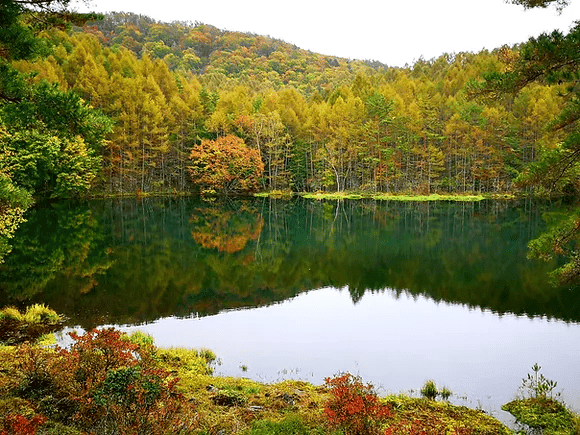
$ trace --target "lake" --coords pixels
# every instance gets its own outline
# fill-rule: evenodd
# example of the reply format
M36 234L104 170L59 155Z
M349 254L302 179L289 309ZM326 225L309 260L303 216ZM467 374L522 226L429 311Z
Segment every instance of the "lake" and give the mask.
M234 199L205 202L195 198L136 198L41 204L31 211L11 242L13 249L0 267L0 304L24 305L41 301L69 317L70 328L89 328L111 324L128 331L139 329L151 333L159 346L203 347L212 349L220 359L214 373L272 382L289 378L302 379L318 384L338 372L351 371L379 388L381 393L409 392L415 394L429 378L454 392L452 402L483 409L506 421L500 405L514 398L523 379L537 361L546 377L558 381L558 389L569 406L580 412L580 352L580 289L552 287L547 276L559 263L527 260L528 242L543 232L553 204L543 201L482 201L477 203L348 201Z

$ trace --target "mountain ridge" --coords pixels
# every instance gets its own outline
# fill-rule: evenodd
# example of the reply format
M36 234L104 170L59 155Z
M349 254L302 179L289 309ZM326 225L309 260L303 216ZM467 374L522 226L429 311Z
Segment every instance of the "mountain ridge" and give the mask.
M249 70L261 69L267 72L274 71L283 76L290 70L294 72L281 80L287 85L295 74L319 72L324 69L352 65L363 65L376 69L392 67L375 60L366 60L350 59L313 52L299 47L283 40L250 32L232 31L218 28L212 25L199 22L184 21L162 22L141 14L122 12L108 12L102 21L89 22L84 28L76 28L75 30L95 34L104 46L124 46L140 57L146 53L154 59L158 58L165 60L171 70L191 71L197 74L204 74L215 70L234 76ZM313 71L311 65L316 65L317 69Z

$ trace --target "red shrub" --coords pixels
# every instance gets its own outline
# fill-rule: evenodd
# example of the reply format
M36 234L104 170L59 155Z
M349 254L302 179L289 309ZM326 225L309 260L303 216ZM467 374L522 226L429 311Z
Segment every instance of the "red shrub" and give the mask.
M39 415L37 415L29 419L27 417L20 415L8 415L4 417L4 426L5 430L0 431L0 435L35 435L40 427L45 423L47 419Z
M177 416L184 404L183 398L176 390L177 379L171 377L168 371L158 368L148 349L140 347L123 338L121 332L111 329L89 331L83 336L70 334L75 341L70 350L61 352L67 365L74 375L78 388L76 396L77 410L74 419L80 427L90 431L99 428L103 430L112 430L127 434L150 433L162 433L178 423Z
M368 384L363 384L360 378L347 373L333 378L326 378L325 382L331 393L331 397L325 405L324 412L331 426L342 428L346 433L354 435L367 435L379 433L380 423L384 421L391 416L390 407L379 402L377 395L372 385Z
M19 373L20 385L14 390L15 394L35 404L40 412L51 420L90 433L103 433L142 434L165 433L175 428L185 428L180 422L180 417L189 415L193 408L176 389L177 380L168 371L158 367L152 347L141 347L125 339L121 333L113 329L91 330L82 336L72 333L71 337L75 340L70 349L59 349L52 351L28 347L22 347L17 354L17 362L14 366ZM4 435L2 429L8 430L7 434L29 434L21 428L19 432L2 426L0 417L0 435ZM18 424L23 428L27 427L24 420Z

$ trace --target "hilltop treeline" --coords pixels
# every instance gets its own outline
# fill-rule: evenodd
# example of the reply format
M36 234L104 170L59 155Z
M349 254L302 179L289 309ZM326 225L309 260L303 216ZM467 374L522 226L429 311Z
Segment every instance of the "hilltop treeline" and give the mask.
M133 14L108 14L104 20L67 32L54 30L44 35L55 46L51 55L42 59L13 62L21 72L35 72L35 79L58 83L62 90L73 90L92 106L113 119L113 128L100 152L102 169L92 188L104 192L190 191L196 187L189 170L191 150L203 141L234 134L259 153L265 166L259 183L262 190L287 189L298 191L329 190L356 190L390 192L513 192L527 164L534 161L542 150L552 147L563 133L549 133L543 128L562 108L559 85L530 84L518 94L487 101L468 98L469 83L489 72L504 72L518 55L517 47L505 47L492 52L447 54L432 60L421 60L407 68L392 68L374 63L322 56L267 37L219 30L209 25L181 23L164 24Z

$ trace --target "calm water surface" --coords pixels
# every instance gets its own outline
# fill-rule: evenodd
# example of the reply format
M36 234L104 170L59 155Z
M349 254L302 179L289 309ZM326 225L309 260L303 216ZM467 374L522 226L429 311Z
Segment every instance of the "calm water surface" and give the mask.
M556 380L568 405L580 411L580 352L580 291L550 286L547 275L558 264L527 260L527 242L541 234L555 205L535 202L423 203L237 200L208 204L195 199L126 200L47 204L32 211L12 242L13 250L0 270L0 303L44 302L68 316L73 327L116 325L124 329L149 331L159 346L207 347L221 358L216 374L243 376L268 382L291 378L320 383L328 376L350 370L389 393L417 391L428 378L454 391L454 402L488 410L503 419L500 406L514 397L522 380L536 361L547 378Z
M580 380L578 376L580 327L563 322L507 315L499 316L489 312L458 305L435 302L424 297L414 297L389 291L367 294L355 305L347 292L326 288L303 294L292 300L269 307L225 312L211 317L183 319L167 318L146 325L126 327L128 331L143 330L153 335L159 345L204 348L211 348L221 357L221 365L216 367L216 375L241 376L267 382L272 382L290 378L306 380L318 384L331 374L347 371L358 374L379 388L382 393L408 392L412 389L418 390L429 378L454 392L453 401L458 404L481 408L505 420L509 420L500 409L501 405L513 399L524 376L535 362L540 361L546 377L557 380L564 399L573 409L580 410Z

